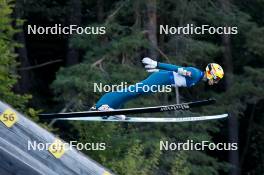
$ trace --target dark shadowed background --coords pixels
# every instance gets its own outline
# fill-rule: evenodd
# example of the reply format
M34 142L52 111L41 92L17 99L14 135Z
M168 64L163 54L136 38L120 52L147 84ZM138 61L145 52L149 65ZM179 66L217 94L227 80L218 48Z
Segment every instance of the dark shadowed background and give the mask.
M128 103L126 107L139 107L191 101L213 97L217 99L217 103L213 106L205 107L191 112L200 115L229 113L229 118L225 120L175 124L133 124L70 122L57 122L50 128L56 134L67 141L74 140L81 142L106 142L108 147L105 151L83 151L88 155L116 173L122 175L175 175L228 174L232 175L247 174L255 174L260 175L264 173L264 143L263 94L264 71L263 67L264 45L264 0L258 0L219 0L215 1L209 0L190 1L180 0L80 0L33 0L21 1L0 0L0 99L27 113L40 123L36 114L41 110L45 112L74 111L88 110L100 97L104 93L93 93L93 83L118 84L122 81L134 84L148 76L140 62L143 57L147 56L159 61L186 66L195 66L203 70L208 62L216 62L222 65L225 71L225 78L216 86L210 87L202 83L189 89L183 88L167 94L156 94ZM240 148L236 151L159 151L159 140L167 140L171 142L184 142L189 139L197 142L208 140L216 143L221 142L237 142ZM213 26L238 26L238 35L159 35L159 25L180 26L185 26L190 23L199 26L206 24ZM39 35L27 34L27 25L35 25L40 26L53 26L58 23L64 26L75 24L81 26L106 26L106 35L55 35L47 34ZM186 113L158 114L163 117L187 115Z

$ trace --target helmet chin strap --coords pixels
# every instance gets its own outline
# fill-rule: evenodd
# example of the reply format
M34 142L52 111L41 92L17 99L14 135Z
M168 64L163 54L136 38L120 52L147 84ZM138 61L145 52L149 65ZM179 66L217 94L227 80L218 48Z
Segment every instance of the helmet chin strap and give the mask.
M202 80L206 82L208 80L206 74L206 72L204 72L204 76L203 76Z
M209 81L213 80L212 82L214 82L209 84L211 85L213 85L215 83L214 80L213 78L209 79L209 77L208 79L205 71L203 78L201 79L205 82L208 82L209 83Z

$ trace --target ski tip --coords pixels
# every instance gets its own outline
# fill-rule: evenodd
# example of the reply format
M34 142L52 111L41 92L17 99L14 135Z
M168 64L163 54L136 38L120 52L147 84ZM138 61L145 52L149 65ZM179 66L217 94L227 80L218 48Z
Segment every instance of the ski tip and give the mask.
M216 99L214 98L206 98L208 99L199 100L191 102L189 103L199 103L208 104L212 104L216 103Z
M213 102L211 103L216 103L216 99L214 98L209 98L206 100Z

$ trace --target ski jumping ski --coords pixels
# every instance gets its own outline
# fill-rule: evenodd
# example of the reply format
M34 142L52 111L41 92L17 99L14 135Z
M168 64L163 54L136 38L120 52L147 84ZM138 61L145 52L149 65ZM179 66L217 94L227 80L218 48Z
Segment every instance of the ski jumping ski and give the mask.
M172 118L164 118L142 117L128 117L124 120L118 120L118 119L114 117L114 115L121 114L133 114L150 113L163 112L183 110L188 110L194 107L196 107L213 104L216 101L213 99L207 99L209 100L204 100L186 103L169 105L139 108L137 108L119 109L111 111L88 111L76 112L62 113L40 114L41 119L51 119L62 120L66 120L93 121L99 121L122 122L179 122L196 121L216 119L224 118L228 116L227 114L215 115L210 116L190 117L184 117L178 118L180 117Z
M43 119L47 119L66 118L82 117L97 116L111 116L121 114L125 115L130 114L152 113L161 112L175 111L184 110L188 110L194 107L198 107L215 103L216 99L209 99L205 100L197 101L186 103L176 104L161 106L148 107L136 108L118 109L111 111L88 111L76 112L60 113L40 114L38 115Z
M113 122L150 122L148 123L155 122L159 123L172 122L184 122L199 121L208 120L219 119L224 118L228 116L227 114L222 114L220 115L203 116L197 117L185 117L167 118L162 118L144 117L128 117L124 120L120 120L113 118L115 117L110 117L106 119L105 119L102 117L85 117L67 118L59 118L55 120L62 120L81 121L94 121Z

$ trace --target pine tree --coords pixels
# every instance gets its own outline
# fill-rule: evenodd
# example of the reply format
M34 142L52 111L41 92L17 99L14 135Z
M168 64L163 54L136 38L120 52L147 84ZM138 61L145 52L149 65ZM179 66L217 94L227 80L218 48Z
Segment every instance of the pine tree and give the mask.
M0 3L0 59L0 92L1 100L3 100L8 103L16 107L21 109L25 109L25 105L28 99L28 96L20 95L14 93L12 89L17 82L18 76L16 73L16 66L19 64L16 60L15 48L17 47L21 47L17 42L13 40L13 35L19 31L12 27L12 22L14 21L11 17L11 15L13 11L13 2L8 0L1 0Z

